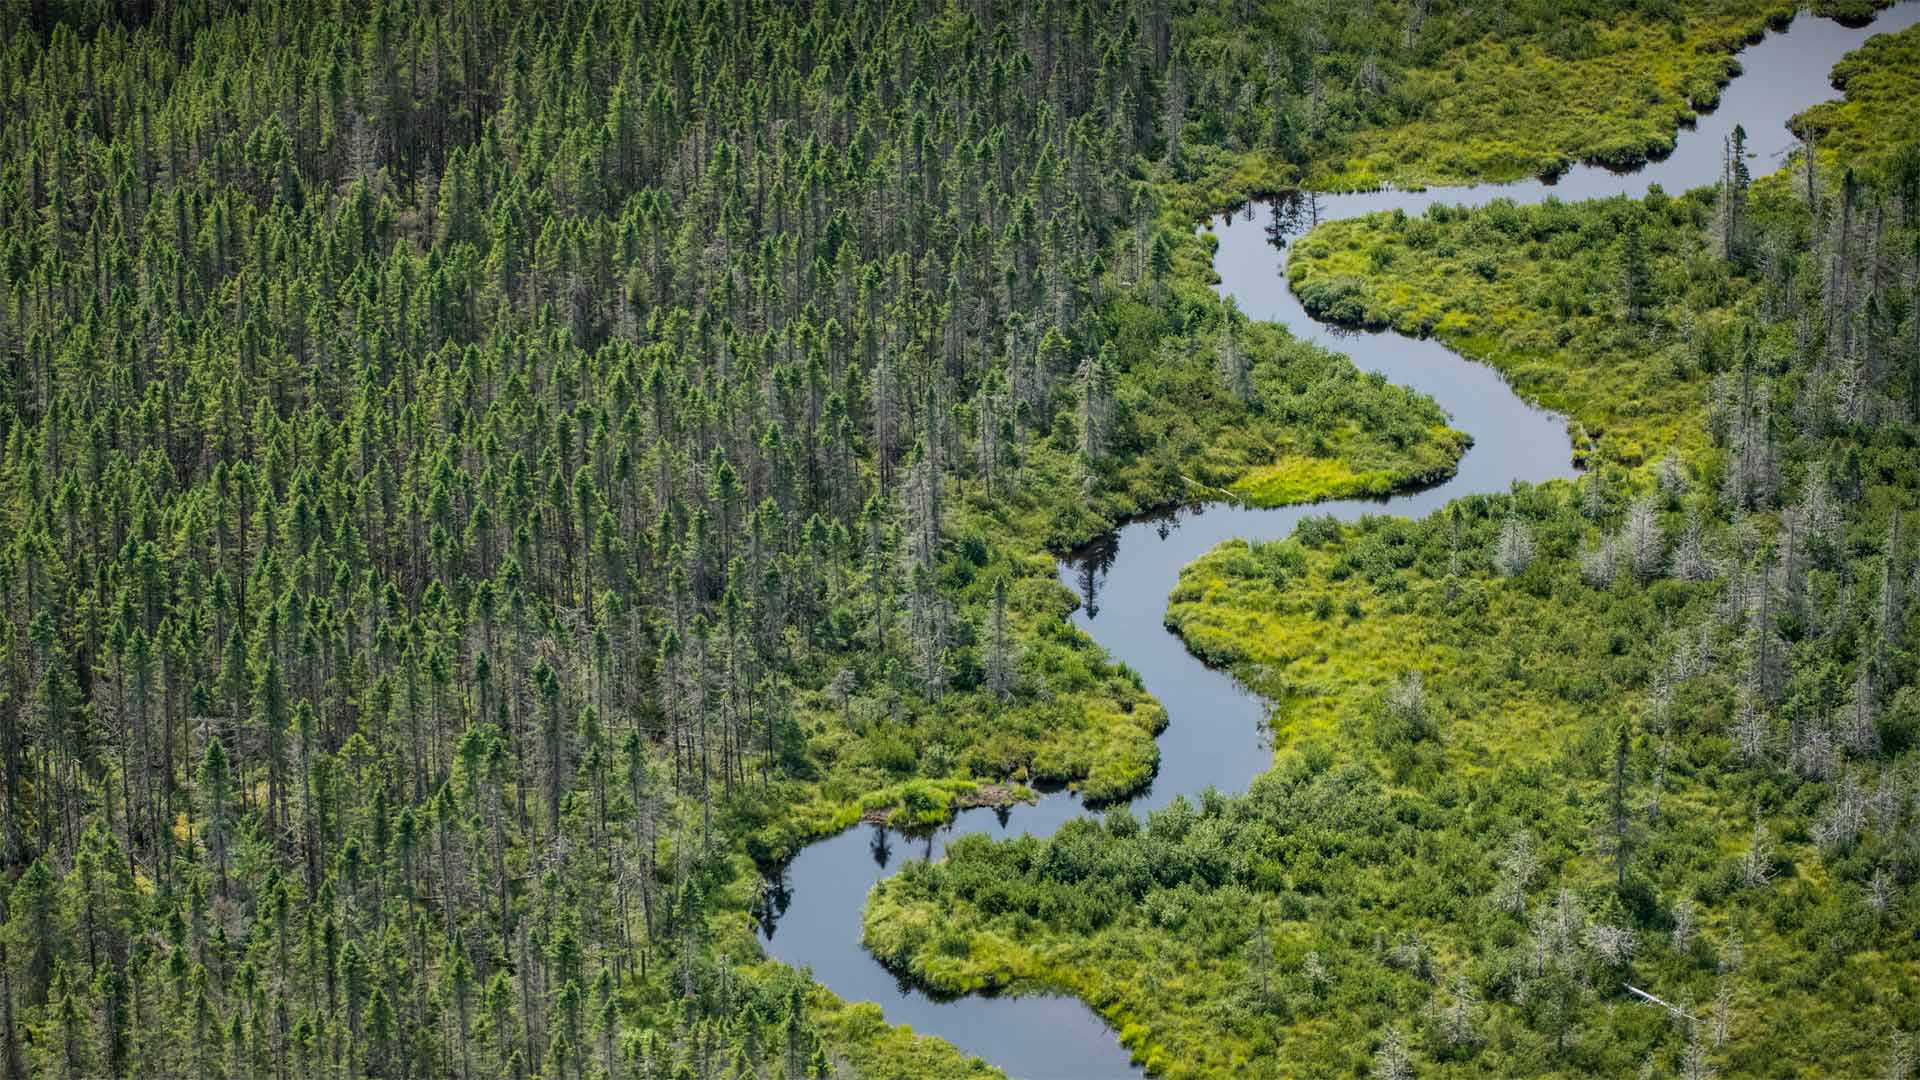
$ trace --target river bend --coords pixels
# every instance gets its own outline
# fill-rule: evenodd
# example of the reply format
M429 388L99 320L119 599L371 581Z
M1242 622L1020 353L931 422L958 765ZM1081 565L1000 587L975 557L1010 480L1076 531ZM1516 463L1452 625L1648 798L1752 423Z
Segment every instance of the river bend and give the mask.
M1357 366L1431 395L1475 441L1452 479L1439 485L1379 500L1344 500L1270 510L1206 504L1134 520L1060 564L1060 576L1084 601L1072 619L1114 657L1139 673L1147 690L1166 706L1171 721L1160 739L1161 765L1150 787L1129 803L1138 815L1207 789L1240 792L1271 763L1263 701L1194 657L1162 626L1167 599L1183 567L1227 538L1283 539L1306 514L1352 519L1369 513L1424 516L1456 498L1574 475L1563 420L1518 398L1492 368L1466 361L1433 340L1337 330L1312 320L1284 283L1284 239L1312 223L1398 208L1416 216L1435 203L1479 206L1500 198L1522 203L1644 194L1655 183L1673 194L1717 181L1723 139L1738 122L1748 132L1757 174L1774 170L1793 142L1784 126L1791 114L1835 95L1827 79L1832 65L1872 34L1920 24L1920 3L1909 1L1882 13L1868 29L1850 29L1805 15L1741 53L1744 73L1725 88L1718 108L1681 133L1672 155L1630 173L1580 165L1554 181L1318 196L1311 207L1260 205L1207 225L1218 234L1218 287L1249 317L1282 323L1296 336L1348 354ZM844 1000L879 1002L887 1020L946 1040L1023 1080L1088 1080L1141 1075L1108 1026L1080 1000L1058 996L972 996L941 1002L901 982L861 946L861 911L870 888L907 858L936 858L959 835L1047 835L1085 811L1076 795L1061 792L1007 811L968 811L933 836L911 837L876 826L857 827L808 846L785 868L775 890L778 915L763 926L770 955L803 967Z

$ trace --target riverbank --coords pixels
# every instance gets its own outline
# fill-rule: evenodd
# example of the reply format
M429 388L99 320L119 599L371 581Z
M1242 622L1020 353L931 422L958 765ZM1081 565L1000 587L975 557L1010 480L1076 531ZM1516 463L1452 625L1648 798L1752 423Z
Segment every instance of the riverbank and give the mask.
M1399 733L1332 724L1318 743L1311 739L1272 782L1256 785L1255 798L1204 805L1183 824L1132 826L1110 814L1107 826L1074 824L1054 840L990 845L974 840L949 848L948 863L887 880L869 909L867 939L897 967L949 989L978 985L1071 990L1101 1009L1140 1057L1173 1076L1273 1068L1287 1061L1345 1061L1363 1069L1371 1050L1345 1017L1370 1016L1377 1035L1382 994L1404 1003L1431 996L1434 1011L1401 1029L1441 1069L1484 1068L1489 1017L1485 976L1475 967L1462 989L1447 985L1450 956L1421 916L1384 920L1385 941L1323 940L1298 931L1340 919L1343 894L1377 912L1371 897L1414 897L1443 906L1492 891L1512 837L1500 823L1540 821L1539 849L1547 873L1581 876L1588 821L1553 804L1553 785L1527 769L1572 764L1592 789L1608 743L1572 733L1585 692L1560 658L1610 652L1624 631L1647 621L1624 608L1590 623L1558 629L1548 608L1522 619L1550 639L1595 630L1591 650L1552 643L1515 661L1548 681L1559 725L1518 711L1503 735L1441 723L1447 751L1474 756L1476 744L1521 744L1545 760L1512 760L1488 789L1447 767L1418 719ZM1331 566L1307 555L1301 566L1250 564L1231 572L1246 588L1271 589L1277 597L1311 587L1312 603L1283 610L1309 642L1326 619L1354 633L1387 633L1355 657L1349 693L1363 693L1342 715L1405 714L1419 696L1390 680L1369 681L1366 660L1420 654L1415 639L1397 636L1408 614L1485 597L1490 552L1503 527L1505 502L1496 498L1478 506L1463 537L1431 519L1410 535L1387 528L1365 532L1366 544L1330 532ZM1375 841L1349 853L1366 864L1366 887L1347 886L1329 862L1317 873L1280 858L1271 882L1223 867L1224 888L1204 870L1205 860L1247 850L1259 865L1290 839L1324 853L1332 837L1297 824L1348 800L1386 808L1387 818L1360 829ZM1241 674L1276 694L1294 685L1281 673L1298 650L1249 655L1248 645L1268 639L1234 614L1248 599L1211 596L1206 605L1220 619L1221 658L1242 660ZM1440 856L1449 876L1437 878L1422 821L1460 813L1463 802L1482 807L1467 843L1483 853L1471 865ZM1699 812L1705 804L1676 788L1675 804L1695 811L1696 819L1661 840L1692 851L1731 819ZM1377 748L1388 786L1340 767L1339 747L1357 739ZM1578 553L1542 524L1538 565L1580 578ZM1613 910L1569 909L1551 894L1540 902L1601 931L1622 925ZM1137 889L1128 884L1126 866L1185 866L1184 859L1201 866ZM1543 491L1525 513L1530 520L1564 520L1566 496ZM1659 1045L1659 1028L1626 1017L1610 1031L1640 1045ZM1427 1023L1448 1014L1462 1019L1455 1031L1476 1033L1449 1051ZM1779 963L1809 946L1772 935L1753 947ZM1128 609L1109 568L1098 621ZM1463 659L1449 673L1498 681L1507 668ZM1562 588L1528 578L1515 600L1565 598ZM1443 684L1428 699L1440 717L1469 705ZM1454 545L1479 553L1454 584L1444 555ZM1427 591L1393 590L1388 583L1408 573L1430 583ZM1275 1029L1298 1032L1310 1042L1292 1047L1273 1041ZM1518 1063L1511 1039L1495 1031L1504 1061ZM1251 901L1278 886L1279 908ZM937 927L916 918L923 911L945 912ZM1269 964L1273 976L1257 994L1259 968ZM1176 726L1191 714L1173 697ZM1636 776L1649 777L1652 767L1636 756ZM1541 1015L1528 1011L1515 1022L1536 1026ZM1307 582L1339 581L1342 593ZM1591 1014L1567 998L1570 1016ZM1829 1025L1840 1013L1812 1009ZM1854 1038L1849 1052L1866 1054L1866 1043ZM1294 577L1316 565L1322 578ZM1734 1009L1752 1001L1736 989ZM1149 894L1159 906L1128 902ZM1630 664L1613 677L1636 678ZM1722 122L1739 118L1723 105ZM1779 1030L1760 1019L1755 1030ZM1210 596L1203 586L1188 602ZM1685 522L1667 522L1677 536Z

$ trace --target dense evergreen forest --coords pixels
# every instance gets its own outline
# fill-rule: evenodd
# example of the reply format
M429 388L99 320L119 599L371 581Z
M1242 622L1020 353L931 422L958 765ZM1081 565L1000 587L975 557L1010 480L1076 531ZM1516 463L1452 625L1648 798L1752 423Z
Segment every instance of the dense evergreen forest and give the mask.
M1431 402L1249 320L1209 287L1207 242L1194 220L1311 177L1329 185L1502 174L1656 152L1730 74L1729 50L1792 5L1634 2L15 2L0 10L0 1077L807 1077L972 1075L988 1070L760 958L749 931L763 870L804 843L862 820L931 824L961 807L1029 798L1029 784L1065 782L1097 798L1138 790L1167 718L1133 676L1062 619L1053 555L1123 515L1224 490L1267 503L1387 491L1450 474L1467 440ZM1613 303L1613 267L1580 230L1632 216L1643 264L1621 325L1583 309L1607 347L1660 351L1671 400L1710 383L1713 442L1654 467L1624 458L1577 491L1462 508L1450 522L1337 530L1257 558L1288 612L1327 580L1327 624L1374 618L1445 577L1447 601L1521 593L1616 635L1642 625L1574 700L1636 719L1619 738L1593 742L1585 709L1563 755L1586 801L1561 805L1560 772L1508 788L1539 813L1482 807L1448 774L1418 684L1377 663L1355 701L1396 700L1378 761L1306 748L1247 798L1130 825L1123 814L1058 843L1134 845L1195 871L1179 852L1325 803L1399 858L1440 850L1455 876L1426 919L1489 875L1512 817L1537 815L1521 903L1417 964L1397 936L1309 1004L1277 932L1317 904L1250 863L1227 878L1160 883L1233 910L1178 948L1212 948L1227 1005L1168 1003L1162 1054L1294 1018L1364 1068L1382 1031L1412 1040L1425 982L1458 976L1499 1013L1524 1011L1519 1049L1461 1050L1463 1070L1607 1067L1665 1045L1639 1020L1597 1057L1558 1058L1539 1048L1610 1007L1571 951L1543 984L1488 972L1543 914L1646 939L1678 918L1673 883L1707 881L1687 916L1695 952L1649 946L1653 962L1707 979L1733 913L1770 958L1714 986L1911 989L1910 659L1902 632L1914 561L1897 517L1915 483L1912 159L1844 132L1883 131L1869 116L1826 115L1814 191L1784 183L1526 222L1526 214L1384 224L1404 253L1337 269L1343 294L1392 322L1367 275L1405 272L1488 232L1555 250L1533 269L1578 305ZM1483 154L1432 149L1490 105L1462 59L1492 39L1511 46L1490 80L1641 48L1651 113L1597 116ZM1556 904L1550 890L1593 890L1578 832L1611 768L1614 788L1720 805L1742 832L1724 874L1708 862L1718 826L1637 827L1612 908ZM1137 927L1150 961L1180 923L1160 895L1025 881L1047 864L982 848L916 873L873 916L980 879L1109 905L1090 925ZM1830 1001L1803 1053L1848 1052L1894 1022ZM1497 674L1467 660L1426 677L1465 711L1468 684ZM1668 665L1669 625L1714 609L1713 630ZM1261 994L1250 997L1237 966L1252 940ZM1026 930L1076 934L1091 927L1043 918Z

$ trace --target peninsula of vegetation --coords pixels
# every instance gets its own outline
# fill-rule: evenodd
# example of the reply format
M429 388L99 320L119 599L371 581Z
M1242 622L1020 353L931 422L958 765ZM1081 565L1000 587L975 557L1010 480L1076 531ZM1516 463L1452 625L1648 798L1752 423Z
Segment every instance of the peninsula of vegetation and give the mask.
M1293 248L1289 274L1309 310L1350 323L1436 336L1566 416L1587 471L1579 481L1461 499L1424 521L1308 519L1287 542L1226 544L1184 571L1166 617L1190 648L1272 700L1277 765L1244 796L1181 801L1143 821L1123 811L1071 825L1049 840L957 844L942 865L913 864L882 884L866 915L869 946L928 986L1066 990L1097 1006L1151 1071L1171 1076L1290 1075L1300 1061L1375 1075L1906 1075L1919 960L1909 922L1916 835L1910 757L1917 717L1909 626L1916 571L1904 520L1919 494L1912 450L1920 381L1915 295L1920 153L1901 60L1920 30L1880 38L1836 68L1836 83L1863 93L1795 117L1794 130L1829 149L1778 174L1752 180L1737 131L1717 187L1640 199L1392 213L1322 225Z

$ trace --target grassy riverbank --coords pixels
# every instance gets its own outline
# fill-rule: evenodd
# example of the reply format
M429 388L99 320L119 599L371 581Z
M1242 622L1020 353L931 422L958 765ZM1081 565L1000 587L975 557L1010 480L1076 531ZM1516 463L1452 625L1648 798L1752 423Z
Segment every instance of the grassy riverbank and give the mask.
M1730 338L1748 296L1745 282L1695 281L1696 271L1709 260L1714 199L1710 191L1593 204L1491 205L1477 209L1438 206L1425 219L1387 213L1328 223L1297 243L1289 262L1290 282L1315 317L1437 338L1464 356L1491 364L1523 395L1570 418L1576 457L1584 463L1642 466L1671 450L1690 455L1706 445L1707 384L1739 344ZM1621 235L1635 229L1644 252L1646 279L1637 289L1647 297L1683 297L1702 290L1718 291L1713 303L1629 316L1622 271Z
M1521 24L1451 50L1408 71L1398 94L1409 102L1406 121L1356 132L1308 178L1317 187L1334 190L1506 180L1557 173L1580 161L1626 168L1670 151L1680 129L1718 102L1721 87L1742 70L1735 52L1792 17L1797 5L1787 0L1722 0L1669 7L1664 15L1628 13L1586 20L1561 17L1550 28Z
M1905 153L1906 159L1894 166L1899 182L1911 186L1920 174L1920 160L1915 159L1913 147L1920 142L1920 112L1913 104L1920 96L1920 25L1895 33L1877 35L1836 65L1832 74L1835 86L1844 91L1844 97L1809 108L1796 116L1790 125L1796 133L1815 142L1820 161L1831 168L1843 162L1859 170L1874 167Z
M1167 617L1192 647L1274 701L1279 764L1244 797L1206 797L1139 821L1120 811L1040 841L958 843L940 866L913 865L878 888L865 916L868 946L901 970L942 989L1059 990L1086 998L1155 1073L1183 1076L1416 1071L1420 1075L1873 1075L1902 1064L1900 1033L1920 1022L1912 778L1920 748L1912 540L1895 518L1920 506L1913 419L1920 359L1911 268L1862 253L1910 250L1894 173L1866 162L1853 188L1830 173L1812 212L1787 182L1757 183L1731 215L1708 194L1441 214L1424 223L1382 215L1321 229L1295 251L1302 295L1320 311L1434 335L1499 367L1524 395L1566 412L1593 440L1582 482L1464 500L1423 521L1310 522L1285 543L1224 545L1184 571ZM1650 991L1690 1019L1642 1002L1627 987Z

